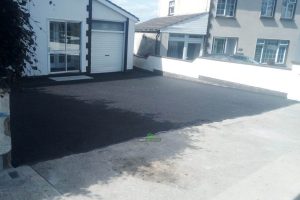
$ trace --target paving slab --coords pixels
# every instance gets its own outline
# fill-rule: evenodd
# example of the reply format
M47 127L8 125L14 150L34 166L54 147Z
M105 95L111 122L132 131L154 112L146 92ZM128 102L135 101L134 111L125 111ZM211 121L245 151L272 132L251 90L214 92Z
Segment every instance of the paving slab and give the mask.
M52 200L59 197L60 193L55 189L44 179L35 172L31 167L27 166L23 166L18 168L6 170L0 173L0 199L3 200Z

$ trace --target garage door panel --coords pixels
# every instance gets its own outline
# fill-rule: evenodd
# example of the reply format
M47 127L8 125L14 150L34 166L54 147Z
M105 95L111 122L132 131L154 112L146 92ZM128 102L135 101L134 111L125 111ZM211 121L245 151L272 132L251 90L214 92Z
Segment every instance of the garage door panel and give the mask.
M123 62L124 40L124 33L105 32L101 32L93 31L92 36L92 73L96 73L113 72L122 71L123 67Z

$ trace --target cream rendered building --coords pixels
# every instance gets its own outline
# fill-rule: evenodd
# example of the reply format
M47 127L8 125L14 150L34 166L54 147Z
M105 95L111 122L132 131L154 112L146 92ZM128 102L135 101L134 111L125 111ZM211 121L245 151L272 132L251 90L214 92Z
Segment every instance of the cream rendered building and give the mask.
M159 0L159 17L164 17L169 15L169 9L170 5L174 4L174 14L172 15L182 15L193 14L198 13L209 12L209 10L210 0L177 0L173 1L167 0Z

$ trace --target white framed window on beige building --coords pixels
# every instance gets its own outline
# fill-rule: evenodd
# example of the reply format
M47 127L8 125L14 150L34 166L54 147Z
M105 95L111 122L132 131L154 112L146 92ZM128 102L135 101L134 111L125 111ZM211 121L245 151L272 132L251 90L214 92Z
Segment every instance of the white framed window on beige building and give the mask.
M234 17L235 15L236 10L237 0L218 0L217 5L217 9L216 14L217 16L230 17Z
M230 37L214 37L213 42L212 50L212 54L227 55L233 55L236 53L238 44L238 38Z
M169 0L169 7L168 14L169 16L173 16L175 12L175 0L171 0L170 2Z
M275 10L276 6L276 0L262 0L261 11L261 17L274 17Z
M169 38L167 56L168 57L186 60L194 60L194 59L199 57L202 55L203 43L204 38L202 35L198 35L182 34L170 33Z
M284 19L293 19L295 14L297 2L297 0L283 0L282 7L281 18Z
M289 44L289 40L276 40L262 39L258 39L257 42L255 56L254 60L262 64L267 64L271 65L275 64L280 65L284 65L286 61Z

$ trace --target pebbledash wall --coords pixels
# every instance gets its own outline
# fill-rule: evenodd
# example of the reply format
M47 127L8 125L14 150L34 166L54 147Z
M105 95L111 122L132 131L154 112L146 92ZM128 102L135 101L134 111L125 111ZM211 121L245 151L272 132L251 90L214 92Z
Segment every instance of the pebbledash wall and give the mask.
M202 76L240 84L287 94L288 99L300 101L300 92L299 88L300 82L300 64L293 64L293 70L289 70L265 67L235 63L224 62L200 58L197 59L192 62L185 61L161 57L150 56L146 58L135 56L134 59L134 66L151 71L157 70L187 77L194 78L198 78Z

